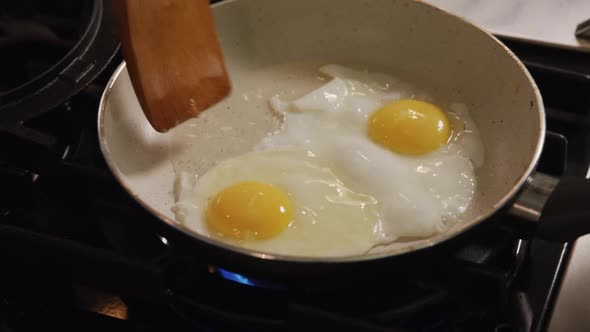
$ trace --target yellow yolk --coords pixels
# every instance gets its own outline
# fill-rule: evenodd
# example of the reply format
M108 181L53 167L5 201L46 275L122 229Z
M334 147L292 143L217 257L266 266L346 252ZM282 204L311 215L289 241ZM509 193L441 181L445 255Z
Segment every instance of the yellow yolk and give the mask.
M410 99L405 99L392 102L384 106L372 114L369 120L369 126L368 130L370 138L375 142L397 153L409 155L418 155L425 154L437 149L447 142L451 133L451 129L447 118L444 112L436 106L428 102Z
M208 225L215 231L225 236L240 239L250 238L259 239L264 239L272 237L283 231L289 224L293 216L293 211L288 197L283 191L269 184L257 182L240 182L224 189L209 201L206 213Z

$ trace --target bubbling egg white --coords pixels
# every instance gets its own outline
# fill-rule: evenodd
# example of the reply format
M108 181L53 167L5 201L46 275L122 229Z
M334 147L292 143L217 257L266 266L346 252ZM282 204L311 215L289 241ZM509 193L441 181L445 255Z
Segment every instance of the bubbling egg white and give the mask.
M401 237L428 237L444 231L451 224L458 221L473 200L477 185L475 168L482 165L484 157L483 145L478 130L464 104L454 104L449 106L446 113L453 132L448 142L435 151L423 155L409 156L392 152L376 144L368 137L367 122L371 114L391 101L409 98L432 101L431 97L423 92L411 88L388 75L358 71L336 65L328 65L320 68L321 72L333 78L329 83L293 101L285 101L275 97L269 101L274 110L284 115L284 122L278 131L266 137L256 146L256 150L275 150L285 148L301 148L312 152L330 162L330 167L351 189L374 197L379 203L379 236L384 244Z

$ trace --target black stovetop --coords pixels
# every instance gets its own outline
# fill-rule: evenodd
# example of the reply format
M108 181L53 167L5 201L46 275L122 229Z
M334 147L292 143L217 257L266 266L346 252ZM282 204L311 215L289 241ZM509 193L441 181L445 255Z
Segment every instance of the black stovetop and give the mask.
M452 264L432 275L422 275L342 288L319 288L270 283L211 266L186 252L178 252L174 245L145 226L145 218L153 218L124 193L105 165L97 142L96 119L99 99L107 79L121 60L120 54L116 54L105 70L82 90L58 105L28 118L25 125L44 134L28 141L26 131L16 133L3 123L2 104L0 108L0 186L0 262L3 266L0 287L0 331L36 331L48 329L73 329L89 331L155 331L163 329L181 331L237 331L327 329L351 331L542 331L546 328L570 246L534 239L520 240L511 232L499 227L491 227L485 236L475 238L452 257ZM522 58L540 86L547 107L549 132L539 169L555 175L569 174L584 177L590 163L590 123L587 116L590 100L586 92L590 84L590 71L578 53L506 40L507 44ZM61 36L66 40L78 32L71 28ZM51 145L39 141L45 138L51 139Z

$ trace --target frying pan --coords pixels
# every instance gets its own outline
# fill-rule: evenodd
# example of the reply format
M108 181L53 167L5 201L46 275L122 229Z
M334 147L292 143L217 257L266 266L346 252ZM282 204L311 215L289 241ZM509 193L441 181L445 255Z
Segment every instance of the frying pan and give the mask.
M364 270L373 275L378 268L391 270L395 262L414 264L419 257L440 251L453 240L466 237L472 230L499 215L511 222L525 221L532 226L529 231L554 240L568 241L590 231L585 205L590 189L584 181L556 178L535 172L545 136L545 115L541 95L531 76L513 53L492 35L461 19L423 2L406 0L229 0L212 6L217 29L232 81L234 91L227 101L207 111L214 112L230 106L240 107L240 89L255 84L275 84L270 82L253 82L250 76L256 69L276 64L300 62L329 63L357 63L392 68L407 75L434 94L467 104L474 120L480 129L485 148L485 164L477 170L478 188L474 202L461 221L442 233L426 239L394 244L364 256L328 258L294 257L252 251L230 245L196 233L176 222L172 213L174 173L172 159L195 142L177 133L190 127L193 119L164 134L156 132L144 118L123 62L114 73L103 95L98 116L98 129L101 149L112 173L133 198L154 216L159 232L179 240L191 253L215 265L265 277L310 280L322 275ZM198 152L204 157L220 152L212 142ZM220 128L213 128L213 133L221 132Z

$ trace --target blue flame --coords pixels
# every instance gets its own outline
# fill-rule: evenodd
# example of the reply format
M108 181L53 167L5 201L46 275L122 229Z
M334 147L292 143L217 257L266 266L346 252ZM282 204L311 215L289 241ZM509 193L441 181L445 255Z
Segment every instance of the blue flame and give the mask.
M242 275L228 271L228 270L218 268L216 269L220 276L228 280L234 281L242 284L252 286L256 286L256 284L252 281L246 277Z
M212 271L220 276L225 279L245 285L256 287L276 289L280 289L285 288L285 285L278 283L253 279L237 273L221 268L213 267Z

